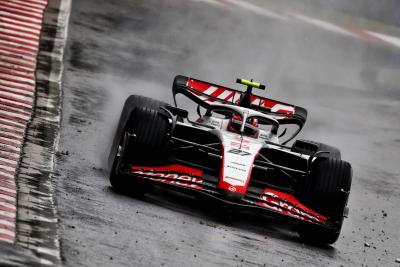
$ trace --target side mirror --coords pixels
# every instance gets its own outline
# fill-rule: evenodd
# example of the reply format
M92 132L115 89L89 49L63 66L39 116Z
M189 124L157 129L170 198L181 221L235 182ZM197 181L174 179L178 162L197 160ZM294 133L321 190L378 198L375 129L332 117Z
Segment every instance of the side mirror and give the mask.
M278 136L279 138L285 135L287 131L287 128L285 128L283 132Z
M188 117L188 111L183 109L181 109L177 107L169 106L164 107L174 115L180 118L187 119Z

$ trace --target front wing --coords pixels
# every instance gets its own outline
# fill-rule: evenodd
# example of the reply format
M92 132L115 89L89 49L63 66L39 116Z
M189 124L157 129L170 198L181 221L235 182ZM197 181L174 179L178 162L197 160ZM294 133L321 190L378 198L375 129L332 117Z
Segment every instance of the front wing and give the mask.
M336 228L335 223L331 221L326 217L314 211L307 207L298 200L293 195L268 188L261 189L253 187L249 187L245 195L238 201L233 201L222 194L218 188L218 178L204 173L200 170L173 163L172 165L157 167L131 166L128 171L123 173L134 179L135 178L155 184L166 185L176 190L197 193L225 202L225 203L242 207L254 208L286 216L293 219L323 226L329 228Z

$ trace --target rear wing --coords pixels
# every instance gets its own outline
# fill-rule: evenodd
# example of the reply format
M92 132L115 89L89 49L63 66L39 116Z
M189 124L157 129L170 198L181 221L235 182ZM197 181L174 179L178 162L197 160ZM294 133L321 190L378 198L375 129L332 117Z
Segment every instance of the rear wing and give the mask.
M199 80L179 75L175 77L172 90L176 106L176 95L181 94L185 95L203 108L208 108L210 104L219 103L237 105L245 94L243 92L222 86ZM299 126L299 132L305 123L307 118L307 110L301 107L267 98L255 95L251 95L250 100L251 103L250 108L267 114L273 117L281 124L295 124Z

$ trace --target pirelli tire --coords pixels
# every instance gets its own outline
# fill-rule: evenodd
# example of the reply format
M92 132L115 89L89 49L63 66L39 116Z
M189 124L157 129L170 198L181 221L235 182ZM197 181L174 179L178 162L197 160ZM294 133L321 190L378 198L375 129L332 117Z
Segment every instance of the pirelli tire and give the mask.
M329 152L329 155L328 153L324 154L320 154L320 157L328 157L332 158L341 159L341 153L339 149L329 145L322 143L306 140L300 139L295 141L291 149L291 151L307 155L312 155L318 151L322 151Z
M352 177L352 169L349 163L340 159L319 157L313 161L311 175L307 176L303 181L299 182L297 189L297 196L309 207L319 213L329 218L329 221L334 222L333 228L329 228L306 222L300 222L298 228L298 232L302 240L308 243L321 244L332 244L337 241L340 233L351 187Z
M138 160L138 162L145 164L151 161L160 160L167 157L168 147L168 139L170 128L167 113L160 108L168 105L166 103L143 96L131 95L125 102L120 118L115 135L109 158L111 165L109 178L112 187L118 191L128 191L131 193L143 193L143 184L137 181L133 181L130 177L125 177L117 171L118 164L122 164L130 160ZM129 143L124 144L124 137L130 134Z
M145 107L140 108L135 108L131 113L126 129L126 131L133 134L134 138L127 148L126 156L135 160L136 162L149 163L153 164L168 159L170 146L169 145L171 130L171 124L168 119L168 115L162 110Z

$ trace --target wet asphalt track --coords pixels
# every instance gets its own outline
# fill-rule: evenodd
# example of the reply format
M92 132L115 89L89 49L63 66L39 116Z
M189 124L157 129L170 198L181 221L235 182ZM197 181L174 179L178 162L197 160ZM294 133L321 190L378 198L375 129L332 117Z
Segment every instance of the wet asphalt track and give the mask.
M66 266L280 266L396 266L395 259L400 257L400 208L400 172L399 168L400 128L400 79L396 77L400 67L400 51L366 44L362 41L322 31L312 27L290 24L257 16L242 10L186 0L162 1L151 0L141 1L74 0L65 63L63 118L57 165L57 201L60 220L60 235L63 259ZM227 219L213 209L213 205L179 194L160 192L139 199L114 193L103 171L113 129L125 98L130 94L143 94L171 102L171 84L175 74L188 75L231 86L237 77L250 78L266 82L269 88L267 95L306 107L309 111L309 120L301 137L329 143L342 149L343 158L351 162L354 169L353 187L350 199L350 218L346 219L340 240L332 247L315 247L303 245L297 237L295 226L276 219L242 215Z

